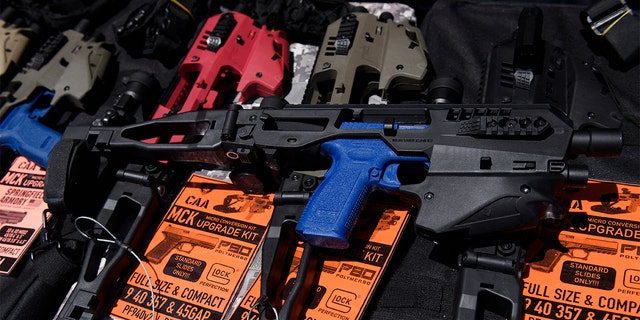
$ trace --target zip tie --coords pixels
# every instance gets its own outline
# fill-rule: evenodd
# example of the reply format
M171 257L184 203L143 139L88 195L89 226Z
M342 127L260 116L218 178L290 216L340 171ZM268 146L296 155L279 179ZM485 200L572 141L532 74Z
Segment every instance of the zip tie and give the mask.
M153 289L152 283L153 281L147 269L140 258L131 248L121 241L114 236L113 233L98 221L93 218L85 216L78 216L74 221L74 225L77 231L84 237L88 239L93 241L107 243L111 244L115 244L129 252L138 262L143 269L148 281L149 285L149 289L151 296L151 308L152 310L151 319L156 319L155 304L155 295ZM96 225L110 236L113 240L101 238L94 238L90 236L79 228L78 223L81 220L88 220Z
M261 311L259 306L267 306L271 308L275 316L275 320L279 320L279 318L278 313L276 309L272 304L267 301L266 302L266 297L261 297L255 304L251 306L249 310L247 315L247 319L251 319L252 317L253 311L254 309L258 311L257 315L261 315L264 312L267 310L265 309Z

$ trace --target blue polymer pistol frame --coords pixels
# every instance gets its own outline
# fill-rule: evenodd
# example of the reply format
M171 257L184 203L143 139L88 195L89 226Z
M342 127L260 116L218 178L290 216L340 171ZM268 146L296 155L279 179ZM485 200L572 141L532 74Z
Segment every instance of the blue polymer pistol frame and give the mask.
M4 91L0 93L0 146L7 147L33 161L41 167L46 167L49 154L62 135L55 127L63 126L56 122L65 112L92 111L84 106L90 105L89 99L94 98L104 81L113 51L112 47L106 43L91 39L87 39L82 30L87 29L88 21L82 20L75 29L55 34L48 38L22 70L10 81ZM49 125L43 124L50 121Z

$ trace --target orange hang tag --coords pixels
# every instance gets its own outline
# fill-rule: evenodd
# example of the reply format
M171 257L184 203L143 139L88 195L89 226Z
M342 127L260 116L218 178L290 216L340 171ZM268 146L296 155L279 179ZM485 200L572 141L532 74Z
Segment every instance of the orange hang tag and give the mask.
M407 208L395 204L385 203L380 203L370 200L362 213L351 235L349 248L345 250L317 250L322 267L317 283L312 289L315 293L307 304L304 319L329 319L352 320L361 318L388 264L406 226L409 217ZM232 320L257 320L261 318L256 304L260 296L260 276L253 284L230 318ZM298 244L286 283L281 285L281 297L286 297L294 282L302 254L302 245Z
M154 302L156 319L221 319L230 307L265 235L273 209L273 194L263 195L246 194L230 183L194 174L190 178L167 212L150 242L144 255L156 298L153 303L149 290L149 281L142 267L138 266L130 276L111 312L113 317L131 319L150 319Z
M548 220L544 222L541 237L529 247L523 282L523 319L573 319L577 320L598 319L640 319L640 186L591 180L586 188L572 194L564 196L569 212L564 220Z
M45 174L45 170L38 166L33 162L22 156L18 156L0 181L0 275L8 275L23 257L43 228L43 213L47 208L47 204L43 201ZM47 220L51 215L47 213Z

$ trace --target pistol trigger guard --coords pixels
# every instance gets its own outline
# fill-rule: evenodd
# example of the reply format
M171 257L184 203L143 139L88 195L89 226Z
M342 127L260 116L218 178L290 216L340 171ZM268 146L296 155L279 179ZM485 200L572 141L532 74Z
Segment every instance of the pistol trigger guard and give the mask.
M405 185L422 183L426 177L428 170L429 164L425 162L412 162L410 163L405 163L411 171L411 177L407 177L407 169L404 170L404 175L400 172L402 163L394 163L387 165L384 170L383 175L378 184L381 189L385 191L397 191L404 187L400 177L403 176Z
M589 253L587 250L583 249L571 249L573 250L569 250L569 255L571 258L578 259L587 260L589 255Z
M194 248L194 244L187 242L183 242L178 245L178 250L187 253L191 253L191 252Z
M391 190L396 190L401 187L401 183L398 178L398 171L400 164L398 163L394 163L386 166L386 168L384 169L382 177L379 182L379 187L384 189Z

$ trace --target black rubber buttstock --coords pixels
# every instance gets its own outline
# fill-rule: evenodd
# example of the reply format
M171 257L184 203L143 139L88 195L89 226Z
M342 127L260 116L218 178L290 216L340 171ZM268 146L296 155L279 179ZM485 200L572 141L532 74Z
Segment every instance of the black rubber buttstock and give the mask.
M91 181L96 184L99 161L99 156L91 154L86 146L86 142L81 140L61 139L54 147L51 152L46 170L46 174L44 190L44 199L47 204L50 211L55 214L62 214L71 212L75 209L81 208L82 204L79 201L87 200L90 196L92 188L98 189L98 186L92 186L85 182Z

